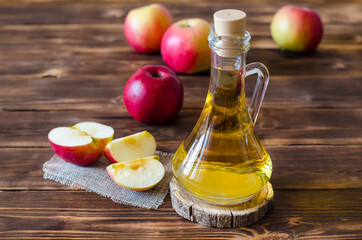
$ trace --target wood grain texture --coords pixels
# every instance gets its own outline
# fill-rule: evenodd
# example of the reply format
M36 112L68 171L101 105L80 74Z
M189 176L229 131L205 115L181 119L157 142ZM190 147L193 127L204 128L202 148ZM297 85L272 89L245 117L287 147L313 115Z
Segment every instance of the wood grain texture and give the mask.
M250 238L271 239L361 239L361 215L362 211L360 203L361 190L276 190L273 210L257 223L248 227L232 229L213 229L190 222L177 215L172 208L170 198L166 196L165 203L157 210L147 210L119 205L110 200L89 192L75 191L0 191L0 237L4 239L16 239L23 238L27 239L52 238L67 238L82 239L86 238L147 239L223 239L227 238L246 239Z
M124 109L122 93L126 82L133 72L127 71L120 77L112 75L72 75L68 76L60 69L54 68L52 72L46 71L43 72L58 77L41 77L41 75L24 75L20 76L8 75L2 76L0 92L1 96L0 103L1 108L6 111L37 110L94 110L108 112L118 112ZM343 108L362 108L362 101L361 97L362 81L356 77L347 78L341 77L328 77L272 76L270 81L263 108ZM209 85L209 73L198 77L183 75L179 77L183 84L185 92L184 108L199 108L203 107ZM254 87L255 79L251 77L246 79L245 89L248 103ZM81 93L76 93L73 89L82 89Z
M263 218L272 208L274 194L272 186L269 182L255 195L250 199L242 203L231 206L217 206L209 204L193 197L182 188L182 187L174 177L170 183L170 196L173 209L182 217L190 221L195 222L204 226L218 228L234 228L247 226L252 224Z
M302 145L300 146L271 146L267 147L273 162L273 174L271 179L274 189L351 189L362 188L360 156L362 155L362 149L360 145L350 146L330 146L310 145L306 146ZM19 147L9 148L0 148L0 160L2 168L0 176L0 190L50 190L69 189L68 187L42 178L43 174L42 165L53 156L53 152L48 144L47 148L38 148L34 147L26 148ZM177 147L159 147L164 150L175 151ZM167 144L176 146L182 139ZM159 146L165 144L160 141Z
M0 9L1 17L0 19L3 24L62 24L87 23L122 23L128 11L136 7L145 5L147 1L120 1L118 3L102 4L105 1L84 1L78 5L75 1L67 1L61 1L65 4L52 4L51 1L44 1L43 4L29 4L25 5L18 1L20 4L4 6ZM254 24L259 25L263 24L267 28L275 11L289 2L285 0L276 2L270 1L230 1L220 2L216 0L210 1L169 1L163 1L165 6L169 8L175 20L187 17L202 17L211 22L213 13L219 9L232 8L241 8L248 13L248 28ZM359 1L298 1L303 5L312 7L320 12L328 30L330 26L338 25L344 26L345 32L352 23L357 26L361 22L361 17L359 13L361 6L355 3ZM260 6L263 2L266 3L261 9ZM185 6L187 6L187 16L185 13ZM340 30L338 27L334 31ZM150 4L154 1L148 1ZM298 4L297 0L294 4Z
M2 50L3 54L0 59L1 66L0 74L5 75L29 75L38 74L40 77L44 72L54 69L60 69L63 75L104 75L127 76L126 79L130 77L129 71L135 72L140 67L144 65L162 65L163 61L159 55L155 54L145 58L141 53L135 53L129 46L125 49L116 47L83 48L57 47L49 47L42 50L20 50L21 54L15 50L8 51ZM302 55L298 55L294 53L282 52L278 49L250 49L248 56L248 62L262 62L269 67L270 73L275 76L309 76L329 77L334 76L345 77L346 75L352 77L358 77L362 72L361 68L354 63L362 62L360 57L362 50L337 50L320 50L314 53Z
M46 109L42 111L31 110L8 111L4 109L0 113L0 118L4 119L11 119L11 121L0 121L0 132L2 136L0 139L0 147L49 147L47 136L48 132L53 128L59 126L70 126L82 121L95 121L112 126L116 131L115 138L123 136L147 129L156 137L160 147L167 147L166 151L174 151L188 133L191 131L199 116L201 109L183 109L176 120L167 124L161 125L148 125L139 123L130 117L125 108L119 108L107 111L47 111ZM284 109L262 108L255 128L258 135L266 146L297 145L301 144L306 145L318 144L331 145L361 144L362 140L361 123L362 108L306 108L300 109L286 108ZM51 108L51 104L47 107Z
M213 11L225 8L240 8L248 13L247 30L253 35L247 62L261 61L269 68L271 75L269 86L255 129L272 158L274 167L271 181L275 190L275 205L270 214L252 226L234 229L211 229L184 220L173 211L169 196L159 210L153 211L119 205L93 193L71 190L65 186L42 178L41 165L53 155L47 139L48 132L56 126L68 126L81 121L96 121L110 125L116 129L116 138L147 129L155 136L160 150L173 152L192 128L197 120L204 102L209 82L209 71L194 75L179 75L185 90L184 106L177 120L164 125L144 125L132 119L123 105L122 93L125 82L140 67L147 64L164 64L159 54L144 55L137 53L127 44L123 35L123 22L130 9L153 2L149 0L79 0L2 0L0 4L0 233L0 239L88 239L92 238L137 239L362 239L361 179L362 133L362 57L362 14L362 7L359 0L333 1L296 0L293 4L313 8L320 13L324 26L324 37L316 52L308 54L281 52L270 36L269 25L275 10L291 2L286 0L276 1L269 0L183 1L160 0L171 12L175 20L192 17L202 17L211 23ZM249 102L255 79L246 80L246 95Z

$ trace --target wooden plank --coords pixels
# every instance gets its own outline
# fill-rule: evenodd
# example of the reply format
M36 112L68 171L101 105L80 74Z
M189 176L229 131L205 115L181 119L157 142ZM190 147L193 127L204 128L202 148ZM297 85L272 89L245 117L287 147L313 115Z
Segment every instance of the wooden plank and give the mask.
M0 27L6 41L2 44L0 60L1 64L0 73L5 74L40 74L52 68L62 69L63 74L88 74L95 75L114 74L121 75L125 70L130 68L134 71L139 67L146 64L163 64L159 55L144 55L136 53L126 44L122 32L124 16L127 11L119 9L119 5L83 5L65 5L60 6L54 5L4 7L0 9L4 14L0 15L0 20L5 24L7 18L20 20L24 17L35 18L35 22L24 20L18 23L35 23L39 20L42 25L6 25ZM275 9L267 8L263 9L263 15L269 13L268 17L260 18L260 7L251 5L250 31L257 36L252 42L253 47L249 54L249 61L263 61L269 68L272 75L291 75L302 74L308 76L314 75L325 76L359 76L361 72L359 66L361 51L360 45L361 39L355 29L361 26L359 14L353 14L357 9L352 5L345 5L347 15L343 17L344 21L335 27L335 8L331 6L330 10L325 10L325 4L321 10L326 12L326 46L323 41L320 50L310 55L304 55L280 52L277 47L272 41L269 34L269 22ZM211 22L213 8L205 8L204 4L195 5L199 6L191 8L198 15L207 16ZM94 20L97 24L84 24L84 17ZM46 25L48 18L58 21L56 25ZM175 15L184 13L180 9L180 4L173 5L177 10ZM114 13L111 17L111 23L99 19L109 19L108 12ZM331 38L329 34L337 39L329 42ZM130 66L128 62L138 60ZM45 16L39 12L50 14ZM269 49L262 49L267 45ZM76 19L74 24L72 17ZM329 51L330 47L335 51ZM81 9L82 14L78 14ZM350 28L350 32L345 31ZM59 18L60 14L63 18Z
M1 3L6 6L21 5L25 3L29 4L37 4L35 5L44 4L48 4L50 3L59 5L63 3L66 4L73 3L82 3L103 4L116 3L123 4L130 3L126 0L2 0ZM321 0L317 2L320 4L330 3L338 5L337 6L346 4L351 3L359 3L359 0L348 0L344 1L336 0ZM303 4L316 4L315 0L295 0L295 4L305 3ZM141 4L154 3L154 0L133 0L132 3L137 4ZM254 3L263 4L270 4L270 0L255 0ZM240 3L240 0L228 0L227 3ZM168 3L173 2L172 0L160 0L159 3ZM220 2L217 0L208 0L207 2L214 4ZM186 3L193 3L193 0L183 0L179 2ZM286 0L281 0L279 4L286 4L290 2Z
M170 123L162 125L149 125L140 123L132 119L123 105L120 105L119 109L115 109L111 112L85 111L26 111L6 111L6 109L0 112L0 118L5 120L0 122L0 128L3 134L10 133L33 131L35 133L50 129L55 126L62 125L71 125L81 121L91 120L99 121L114 127L116 129L123 129L131 127L153 128L158 129L171 127L176 128L191 129L198 119L201 109L182 109L178 118ZM261 108L256 126L257 131L268 130L312 130L329 129L333 130L338 129L356 129L361 128L361 122L362 108L356 108L287 108L283 109L275 108ZM7 119L12 119L12 121L4 121Z
M88 47L96 48L107 47L120 48L119 43L122 43L125 48L128 46L125 41L123 30L123 22L118 23L95 23L51 25L0 25L0 31L2 36L0 43L4 43L0 47L1 51L14 51L27 50L24 54L33 51L44 49L62 47L64 51L77 47L81 48ZM352 29L351 26L343 25L340 23L332 23L325 27L329 29L324 34L323 39L318 49L338 49L343 50L350 49L361 50L361 38L355 30L356 26ZM280 48L274 42L271 37L268 24L261 24L253 21L248 24L248 30L252 36L251 45L253 49L276 49Z
M209 228L187 221L176 214L171 207L169 196L166 199L166 203L157 210L147 210L119 205L114 203L110 200L92 193L75 191L58 192L50 191L6 191L0 192L0 237L8 239L33 238L47 237L52 239L61 238L106 238L129 239L135 238L144 239L150 238L155 239L205 239L238 238L309 239L361 239L361 217L362 211L360 201L361 191L357 190L275 190L275 198L274 209L260 221L248 228L225 229Z
M119 137L146 129L155 135L161 146L168 150L174 150L180 143L196 123L200 113L200 109L183 109L177 119L167 124L159 125L150 125L142 124L136 121L129 116L125 109L121 108L108 112L86 111L16 111L0 112L0 133L2 137L0 140L0 147L48 147L48 143L46 137L48 133L52 128L60 126L71 126L78 122L87 121L95 121L112 126L116 130L115 137ZM361 118L362 108L340 109L270 109L261 109L255 130L263 142L265 140L266 146L281 145L310 144L340 144L344 145L349 144L362 144Z
M56 182L43 179L42 165L54 154L51 148L31 148L27 149L15 148L0 148L0 164L3 166L0 171L0 190L50 190L69 190L69 187Z
M275 189L333 189L356 188L362 188L360 157L362 153L361 145L344 145L340 146L334 145L327 146L311 145L306 146L267 146L267 150L271 156L273 163L273 173L271 181ZM49 180L42 179L43 174L42 169L43 163L50 159L53 154L49 143L44 143L48 148L0 148L0 160L1 164L0 175L0 190L40 190L68 189L68 187ZM174 152L181 141L173 141L173 146L168 148L163 146L169 138L160 141L158 135L155 135L159 146L158 150L167 150L170 152Z
M112 111L123 106L123 89L128 79L133 73L132 71L126 71L121 75L125 77L113 75L100 75L96 76L86 75L77 75L63 76L67 73L59 72L59 78L43 78L38 75L30 75L14 76L6 75L0 77L1 84L0 93L2 97L0 100L0 105L2 109L8 111L31 110L83 110ZM324 108L342 107L347 108L362 107L362 100L360 90L362 87L362 83L359 78L327 77L272 76L262 108L309 108L313 107ZM202 108L206 97L209 83L209 74L204 73L196 76L180 75L179 77L184 86L184 108ZM253 79L246 78L246 90L247 102L249 101L254 87L254 83ZM81 88L81 92L76 90Z
M0 11L0 21L4 24L48 24L63 23L67 24L72 23L88 23L117 22L122 21L129 10L138 6L142 6L147 4L143 2L138 4L126 2L115 4L94 4L86 2L86 4L78 4L75 0L70 4L63 4L49 3L43 4L7 6L1 6ZM256 20L258 23L269 24L274 13L281 7L289 3L288 1L280 2L272 4L265 4L261 9L259 1L249 2L251 1L222 2L216 2L209 4L202 1L189 1L176 2L168 0L164 3L170 10L175 20L187 17L202 17L211 22L213 12L222 8L240 8L247 12L251 23ZM305 1L299 3L315 9L320 13L325 24L335 24L337 18L343 25L356 24L357 27L361 21L360 12L361 8L358 4L345 2L344 4L329 1L327 5L325 2ZM187 8L187 15L184 13L185 5Z
M357 63L361 62L360 56L362 52L353 50L344 52L348 52L352 55L338 57L338 55L344 55L343 53L337 50L326 50L322 49L310 54L302 55L290 52L282 52L278 49L268 49L264 50L258 49L251 49L248 54L248 62L263 62L268 68L271 76L284 76L288 75L297 76L341 76L340 73L344 73L347 77L356 77L361 75L362 71Z
M117 3L122 4L126 4L130 2L126 0L2 0L0 5L8 6L17 5L21 5L25 3L30 4L28 5L34 4L38 5L43 4L50 4L48 3L54 4L61 5L59 4L80 3L105 4ZM359 0L348 0L344 1L336 0L321 0L317 2L314 0L295 0L295 4L305 3L304 4L323 4L327 3L334 4L337 6L353 3L359 3ZM148 4L155 2L152 0L133 0L132 3L137 4ZM265 4L270 4L270 0L256 0L252 3ZM227 3L240 3L240 0L228 0ZM168 3L173 2L172 0L160 0L159 3ZM220 2L217 0L208 0L207 2L214 4ZM183 0L179 2L186 3L193 3L193 0ZM281 0L279 4L286 4L290 2L286 0Z
M273 188L302 189L306 186L316 189L333 189L358 188L362 187L360 174L361 170L360 164L362 149L360 145L338 146L324 146L313 145L309 146L297 146L281 147L279 146L267 147L273 162L273 174L271 180Z
M0 69L0 74L5 75L18 75L41 74L52 69L60 69L64 75L103 75L112 74L122 77L125 71L136 71L139 67L152 64L157 65L164 65L160 54L146 55L137 53L125 44L121 44L117 43L117 46L93 48L85 47L72 48L68 46L57 46L53 48L49 48L41 49L41 45L38 45L40 50L29 50L15 50L10 53L5 51L0 57L1 68ZM329 50L321 49L316 52L309 54L300 54L288 52L282 52L278 49L250 49L248 56L248 63L257 61L262 62L268 67L272 76L320 76L327 77L332 76L347 77L357 77L362 74L360 66L362 50L348 49L335 49Z

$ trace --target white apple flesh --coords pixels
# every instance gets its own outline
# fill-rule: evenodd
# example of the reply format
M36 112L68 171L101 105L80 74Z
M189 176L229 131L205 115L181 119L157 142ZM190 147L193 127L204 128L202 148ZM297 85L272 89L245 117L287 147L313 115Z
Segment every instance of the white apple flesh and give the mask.
M115 163L127 161L136 159L143 158L154 155L156 150L156 142L153 136L147 131L143 131L129 136L113 140L107 144L104 150L105 155L111 163Z
M93 163L101 157L103 153L104 146L113 139L114 129L105 125L94 122L83 122L77 124L72 127L60 127L52 129L48 134L48 138L55 153L61 158L66 161L80 166L89 165Z
M106 169L108 173L114 182L123 188L135 191L142 191L147 190L153 187L161 181L165 173L165 169L160 161L158 156L149 156L151 157L137 159L133 160L110 165Z

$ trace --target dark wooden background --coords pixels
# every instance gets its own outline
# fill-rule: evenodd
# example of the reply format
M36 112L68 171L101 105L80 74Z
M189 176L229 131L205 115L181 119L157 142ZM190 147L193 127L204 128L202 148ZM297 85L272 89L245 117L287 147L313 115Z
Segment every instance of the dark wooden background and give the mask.
M140 67L147 64L163 64L160 54L144 55L137 53L127 44L123 35L123 24L125 16L130 9L147 4L141 1L63 1L27 0L19 1L1 0L0 5L0 234L1 239L37 239L44 237L55 239L84 238L222 239L226 238L289 239L362 239L361 173L362 139L362 6L361 1L294 1L294 4L310 7L318 11L324 23L325 33L318 50L310 55L281 52L271 39L269 25L273 14L289 1L254 0L250 1L206 1L184 0L180 2L163 1L176 20L192 17L201 17L211 22L214 11L226 8L241 8L248 13L247 29L253 35L247 62L261 61L270 69L271 79L255 130L272 156L274 169L271 181L275 189L275 207L264 219L249 227L234 229L211 229L182 219L172 209L169 196L158 210L148 210L120 205L96 194L77 190L43 178L42 166L53 154L47 139L47 133L54 127L71 125L83 121L95 121L110 125L116 130L115 138L147 129L155 136L160 150L173 152L196 122L205 98L209 81L208 73L180 76L185 88L184 106L177 120L165 125L144 125L132 119L123 105L122 93L126 80ZM247 93L250 97L254 80L247 80Z

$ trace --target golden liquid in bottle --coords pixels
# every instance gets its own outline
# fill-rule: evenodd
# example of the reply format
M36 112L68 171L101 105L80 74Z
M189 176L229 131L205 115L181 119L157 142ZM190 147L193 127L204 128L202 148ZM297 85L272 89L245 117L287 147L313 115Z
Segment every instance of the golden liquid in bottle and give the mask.
M173 171L176 178L189 193L198 198L214 204L225 205L235 204L246 201L254 196L271 179L272 165L270 157L254 131L254 125L246 108L242 79L242 70L237 74L233 71L222 70L212 67L211 74L213 83L217 81L216 87L211 86L209 90L204 108L198 121L193 130L186 138L176 152L173 161Z

